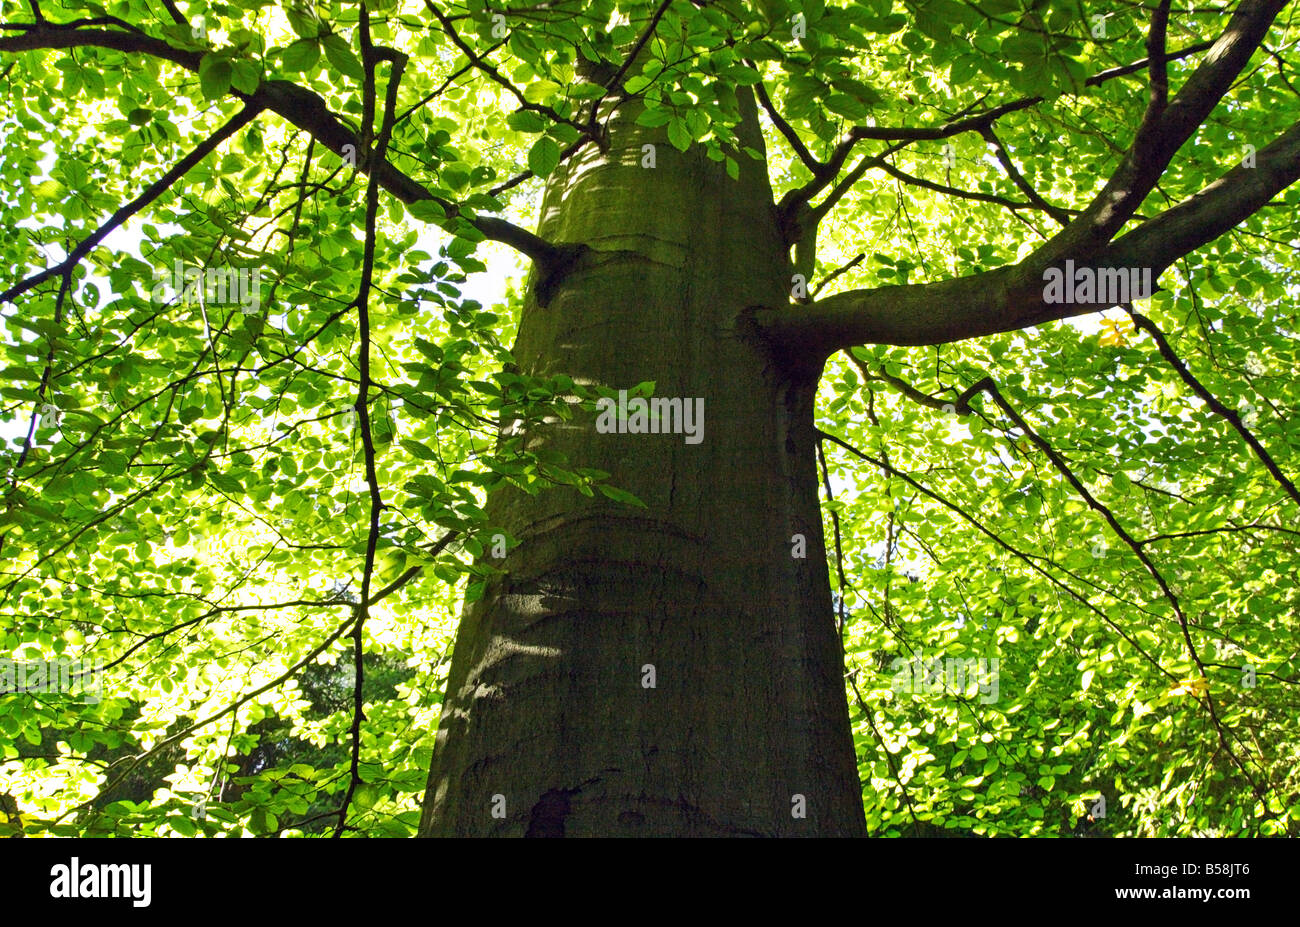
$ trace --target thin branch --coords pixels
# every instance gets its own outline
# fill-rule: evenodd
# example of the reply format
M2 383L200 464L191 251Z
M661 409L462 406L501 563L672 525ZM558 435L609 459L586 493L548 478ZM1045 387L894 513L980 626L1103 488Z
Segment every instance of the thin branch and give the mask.
M1032 202L1017 202L998 195L974 191L969 191L930 181L909 174L882 160L877 166L886 173L907 184L931 190L948 196L999 205L1013 210L1035 208Z
M400 124L444 92L457 80L467 72L474 69L475 64L471 61L448 76L439 86L406 109L397 119L396 124ZM487 49L483 54L490 55L507 43L508 39L503 39Z
M764 83L761 79L753 86L760 102L773 124L786 139L795 153L816 178L823 176L830 167L815 158L794 129L776 108L767 91ZM757 70L755 62L747 61L748 66Z
M160 0L175 24L185 26L190 24L176 6L174 0Z
M1226 406L1195 377L1173 349L1161 330L1147 317L1136 311L1130 303L1123 306L1136 326L1149 334L1155 342L1160 353L1189 388L1199 396L1213 412L1229 423L1248 445L1275 480L1296 503L1300 505L1300 492L1293 481L1285 475L1264 446L1244 424L1240 415L1234 410Z
M514 96L522 109L532 111L545 116L555 122L566 124L585 134L591 131L588 126L561 115L551 107L531 102L524 95L513 83L502 76L497 68L484 58L475 53L472 47L462 39L452 22L431 0L424 0L425 6L441 24L446 35L461 51L475 67Z
M73 249L63 261L21 281L0 294L0 303L13 302L17 296L56 276L69 273L73 267L110 234L168 190L180 178L200 162L218 146L255 118L261 112L260 107L248 104L133 200L120 208L94 232Z
M887 462L861 451L835 435L819 430L819 435L848 451L860 459L879 467L887 473L898 477L922 493L955 513L1008 552L1098 616L1160 672L1175 682L1179 682L1178 677L1164 667L1134 638L1126 632L1102 610L1036 562L1033 556L1011 545L955 503L922 484L909 474L897 469Z
M865 253L860 253L848 262L830 273L818 284L811 294L814 297L823 289L837 278L862 262L865 258Z
M358 365L359 387L355 404L363 448L365 475L370 500L368 532L360 594L352 630L354 672L353 709L350 733L351 748L349 783L338 813L338 821L333 836L340 837L344 829L351 800L361 782L360 771L361 726L364 719L363 701L364 679L364 626L369 614L368 604L380 531L380 516L385 507L377 474L376 453L370 418L369 391L372 382L370 360L372 333L369 299L373 276L377 233L376 225L379 201L379 183L372 174L367 187L364 251L358 294L355 301L359 332ZM374 154L378 161L384 160L396 117L397 94L407 57L391 52L391 67L386 89L384 119ZM373 101L378 53L370 46L368 10L362 5L360 19L363 55L366 65L365 96Z
M1178 596L1171 588L1161 572L1142 547L1119 522L1110 508L1102 503L1088 490L1059 453L1043 438L1038 434L1004 397L992 378L986 376L970 387L987 393L1001 409L1035 446L1040 449L1088 506L1103 516L1112 530L1136 556L1156 582L1162 594L1174 609L1189 658L1195 666L1200 680L1204 687L1203 695L1210 718L1217 732L1220 744L1241 771L1259 799L1267 804L1267 797L1243 762L1231 747L1209 688L1208 674L1191 637L1188 621Z
M126 764L121 772L100 789L99 794L104 794L119 784L145 760L174 743L187 737L196 731L228 715L258 696L279 686L292 677L303 667L313 661L344 635L356 619L355 614L340 625L317 646L283 673L231 703L216 713L204 718L161 740L144 753L121 760L112 765ZM57 823L70 814L78 814L92 806L98 796L90 798L59 816L53 823Z
M845 600L849 585L843 566L842 531L838 511L832 507L830 511L833 528L837 575L839 586L838 630L842 638L845 626ZM819 440L817 444L818 457L827 501L834 502L834 496L825 457L823 441Z
M815 175L811 182L786 194L779 205L784 210L791 211L806 203L836 177L859 140L873 140L906 143L947 139L963 133L982 130L1007 115L1034 107L1046 101L1045 97L1033 96L1007 102L976 114L960 113L937 127L896 127L854 126L833 151L826 164L827 171ZM1151 59L1145 58L1132 64L1106 70L1091 76L1084 81L1084 87L1097 87L1109 81L1149 68ZM1178 61L1212 48L1214 40L1194 44L1164 57L1165 62Z
M536 176L531 170L526 170L488 191L488 195L494 197ZM563 165L566 161L593 140L588 136L583 136L562 150L558 163Z
M988 144L994 147L995 155L1014 185L1024 193L1032 206L1044 212L1062 226L1068 225L1071 217L1067 210L1050 204L1035 190L1012 160L1009 152L996 133L991 124L980 131Z
M598 134L599 108L611 90L621 86L622 81L646 45L653 36L661 19L670 7L673 0L661 0L660 5L656 8L644 30L616 73L604 83L600 94L592 103L586 131L594 137Z
M1165 57L1167 25L1172 0L1162 0L1153 15L1146 43L1148 58L1150 62L1149 71L1150 95L1149 108L1157 118L1163 113L1167 105L1168 95L1168 84L1167 61Z

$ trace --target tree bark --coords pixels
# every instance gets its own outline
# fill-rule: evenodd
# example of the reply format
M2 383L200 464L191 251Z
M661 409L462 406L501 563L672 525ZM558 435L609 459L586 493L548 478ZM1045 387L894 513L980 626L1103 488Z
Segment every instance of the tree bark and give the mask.
M647 504L643 510L560 487L531 496L510 487L491 494L488 513L522 542L499 564L506 571L464 615L458 634L425 800L421 835L862 835L864 817L824 551L815 468L814 398L820 367L792 368L752 322L749 307L788 305L791 272L763 162L741 155L739 181L695 145L684 154L667 144L663 131L634 125L640 106L629 101L612 117L607 151L591 146L548 178L538 235L552 243L588 245L560 279L532 280L514 353L522 370L620 389L653 379L656 396L704 399L703 440L689 444L683 434L601 434L590 412L530 430L529 447L564 453L572 466L600 468ZM763 151L753 100L742 97L741 143ZM646 144L655 145L655 167L642 167Z

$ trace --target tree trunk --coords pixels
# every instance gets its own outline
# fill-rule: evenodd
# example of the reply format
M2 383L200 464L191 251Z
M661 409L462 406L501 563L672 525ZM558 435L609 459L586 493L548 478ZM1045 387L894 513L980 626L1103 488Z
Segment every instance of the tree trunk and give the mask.
M583 243L592 248L539 296L535 273L514 352L523 371L620 389L653 379L656 396L704 399L703 439L691 444L683 434L600 433L591 413L529 431L530 447L560 451L573 466L603 469L649 506L643 510L560 487L531 496L512 488L495 492L488 502L492 519L522 541L500 564L506 571L465 614L459 629L421 822L422 835L862 835L864 818L830 593L818 501L813 406L819 370L790 370L747 320L749 307L788 305L791 267L777 225L764 163L741 155L738 182L695 145L683 155L665 141L664 131L634 125L641 108L624 105L612 121L607 152L590 147L550 176L538 234L554 243ZM763 151L752 99L742 98L742 143ZM655 167L643 166L646 144L655 145Z

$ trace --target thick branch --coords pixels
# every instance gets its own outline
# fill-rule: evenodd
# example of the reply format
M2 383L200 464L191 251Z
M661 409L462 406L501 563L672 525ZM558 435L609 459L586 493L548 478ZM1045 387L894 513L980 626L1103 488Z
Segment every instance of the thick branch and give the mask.
M118 51L128 54L142 54L166 60L197 73L203 53L174 48L160 39L138 33L82 28L72 29L51 24L42 24L29 27L19 35L0 38L0 53L94 46ZM233 93L251 106L271 111L308 133L336 154L345 157L345 147L350 146L354 154L365 150L361 140L330 111L320 96L291 82L275 80L263 82L253 94ZM550 265L563 257L565 249L552 245L529 231L500 218L479 216L467 221L487 238L504 243L540 263ZM461 215L457 204L435 197L422 185L386 161L376 159L375 163L358 166L367 173L373 171L383 189L408 205L423 200L434 200L451 218Z
M1189 140L1222 99L1268 33L1273 20L1289 0L1242 0L1226 27L1205 58L1166 107L1158 86L1153 88L1152 97L1129 150L1105 186L1079 217L1044 246L1043 252L1053 260L1096 253L1132 218L1180 147Z
M1196 194L1155 216L1113 242L1106 251L1117 260L1135 266L1151 266L1162 271L1180 258L1232 229L1269 202L1278 193L1300 178L1300 123L1296 123L1275 141L1257 153L1255 167L1237 166Z
M859 344L931 345L1019 329L1110 308L1113 301L1054 303L1044 301L1044 271L1059 264L1042 249L1018 264L967 277L932 283L848 291L797 309L755 309L753 320L793 357L817 362L837 350ZM1080 253L1075 258L1095 268L1150 268L1153 282L1176 260L1234 228L1300 177L1300 122L1257 153L1255 168L1237 166L1196 194L1156 216L1092 255Z

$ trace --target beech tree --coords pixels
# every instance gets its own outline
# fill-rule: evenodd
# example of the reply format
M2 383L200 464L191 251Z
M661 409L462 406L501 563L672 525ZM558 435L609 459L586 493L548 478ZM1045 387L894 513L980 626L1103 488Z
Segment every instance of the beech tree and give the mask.
M1297 448L1295 190L1300 164L1295 14L1284 1L1051 3L1043 0L589 0L585 2L0 0L0 205L6 442L0 536L7 688L0 700L6 828L33 834L439 835L1294 834L1300 815L1296 713Z

